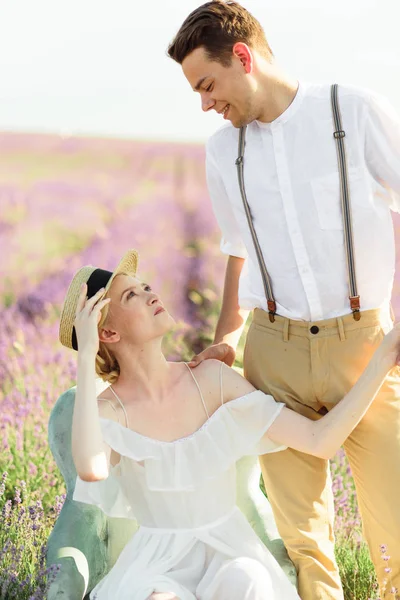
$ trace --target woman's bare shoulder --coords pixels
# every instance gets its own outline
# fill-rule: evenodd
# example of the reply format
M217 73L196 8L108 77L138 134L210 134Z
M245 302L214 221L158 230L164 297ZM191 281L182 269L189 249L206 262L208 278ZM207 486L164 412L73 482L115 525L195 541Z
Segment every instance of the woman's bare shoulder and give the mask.
M106 419L112 420L119 423L118 414L118 406L116 406L117 402L113 396L111 391L108 386L103 392L97 396L97 400L99 413L99 417Z
M196 373L205 378L210 386L220 399L220 383L222 374L222 384L224 403L250 393L255 390L254 386L248 381L235 369L216 359L208 359L201 362L192 372Z

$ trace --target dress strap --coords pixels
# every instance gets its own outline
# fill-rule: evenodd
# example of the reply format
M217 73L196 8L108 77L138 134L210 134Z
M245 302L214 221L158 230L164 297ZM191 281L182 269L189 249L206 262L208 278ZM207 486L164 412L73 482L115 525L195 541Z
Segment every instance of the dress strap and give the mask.
M126 427L129 428L129 426L127 414L124 406L118 395L117 395L112 386L111 384L109 387L117 399L123 410L125 415L126 423Z
M191 374L194 381L199 391L203 406L207 416L208 419L210 416L207 409L201 390L196 378L195 377L192 370L186 362L183 364L185 364Z
M115 406L112 401L107 399L101 398L96 398L99 400L103 402L104 402L108 403L115 412L117 415L118 418L118 412Z

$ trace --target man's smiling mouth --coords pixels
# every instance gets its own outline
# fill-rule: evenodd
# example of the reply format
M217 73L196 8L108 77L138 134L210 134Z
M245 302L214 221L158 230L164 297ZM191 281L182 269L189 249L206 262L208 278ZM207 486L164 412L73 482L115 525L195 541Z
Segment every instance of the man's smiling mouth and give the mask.
M220 112L219 110L219 114L222 114L224 117L226 113L230 106L230 104L227 104Z

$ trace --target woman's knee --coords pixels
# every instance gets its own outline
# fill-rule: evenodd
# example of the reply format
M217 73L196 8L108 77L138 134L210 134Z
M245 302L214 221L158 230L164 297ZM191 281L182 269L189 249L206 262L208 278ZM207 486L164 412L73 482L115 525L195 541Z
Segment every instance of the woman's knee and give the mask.
M233 559L227 567L224 573L224 578L235 582L235 588L239 589L256 591L260 589L266 591L270 587L272 583L270 574L266 567L259 562L258 560L246 557Z

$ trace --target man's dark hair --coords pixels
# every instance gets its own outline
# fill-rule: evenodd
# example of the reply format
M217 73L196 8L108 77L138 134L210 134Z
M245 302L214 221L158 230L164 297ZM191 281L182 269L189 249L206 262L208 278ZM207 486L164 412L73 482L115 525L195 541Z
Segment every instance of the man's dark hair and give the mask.
M168 55L177 62L181 64L190 53L199 47L203 47L209 60L218 62L225 66L230 66L232 58L232 49L236 42L244 42L250 47L257 50L270 61L273 55L266 39L265 34L259 22L242 6L238 3L233 1L212 0L197 8L186 18L168 49Z

